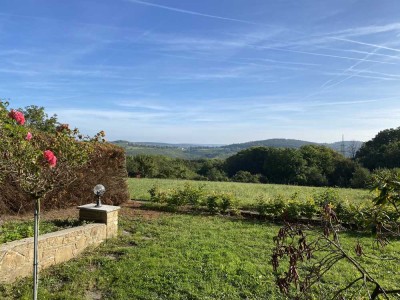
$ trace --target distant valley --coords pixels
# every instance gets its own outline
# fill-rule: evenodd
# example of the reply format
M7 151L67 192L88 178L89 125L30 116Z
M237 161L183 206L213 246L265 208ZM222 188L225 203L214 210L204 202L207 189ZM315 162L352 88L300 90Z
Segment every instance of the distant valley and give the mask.
M344 152L345 156L349 157L353 157L355 153L361 146L364 143L360 141L349 141L329 143L317 143L300 140L290 139L268 139L266 140L254 141L243 143L225 145L207 144L195 144L185 143L177 144L146 142L133 142L122 140L118 140L110 143L112 143L122 147L126 150L127 155L147 154L152 155L163 155L174 158L193 159L215 158L224 159L242 150L257 146L289 148L299 148L305 145L320 145L328 147L340 152Z

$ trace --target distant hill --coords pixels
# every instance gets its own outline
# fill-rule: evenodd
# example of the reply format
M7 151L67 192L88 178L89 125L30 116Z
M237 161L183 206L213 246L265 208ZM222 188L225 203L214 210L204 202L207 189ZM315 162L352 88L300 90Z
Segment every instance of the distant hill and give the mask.
M310 142L301 140L291 139L268 139L266 140L254 141L242 143L226 145L225 146L221 146L222 148L237 149L241 150L257 146L275 147L286 148L299 148L305 145L311 145L309 144L317 145L317 143Z
M293 139L268 139L266 140L255 141L226 145L217 145L209 144L205 145L184 143L180 144L158 143L150 142L132 142L121 140L114 141L113 143L122 147L125 148L127 155L147 154L154 155L163 155L175 158L193 159L212 158L218 158L223 159L235 154L240 151L251 147L260 146L270 147L291 148L299 148L305 145L322 145L333 149L341 153L343 143L346 156L350 157L354 156L355 152L360 148L363 142L357 141L349 141L330 143L317 143Z
M219 147L225 145L223 144L200 144L180 143L174 144L168 143L148 142L131 142L123 140L118 140L111 143L119 145L121 146L126 145L140 145L144 146L165 147L180 148L199 147Z

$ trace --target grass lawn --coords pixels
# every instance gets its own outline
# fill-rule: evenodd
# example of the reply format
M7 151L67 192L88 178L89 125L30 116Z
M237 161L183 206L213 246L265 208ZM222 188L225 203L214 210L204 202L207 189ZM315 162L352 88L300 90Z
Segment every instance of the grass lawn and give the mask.
M219 216L176 214L143 211L129 207L124 207L121 212L119 237L108 241L97 248L87 251L78 259L51 268L40 273L39 299L233 299L283 299L274 286L270 257L273 246L272 239L280 227L273 224ZM366 260L368 269L382 279L386 285L399 285L400 273L397 262ZM12 285L0 285L0 299L31 299L31 279L24 279ZM326 277L325 291L338 287L354 274L354 270L338 265L333 274ZM353 234L343 234L342 244L352 250L358 238L367 248L372 249L373 240L367 236L357 236ZM384 250L386 254L395 253L399 259L400 242L395 241ZM315 299L326 299L321 293Z
M138 199L149 200L150 196L148 190L155 185L163 189L170 189L183 187L186 182L194 186L204 186L204 191L229 192L233 193L238 201L238 205L242 208L248 207L255 203L260 196L268 198L273 198L278 195L282 195L285 198L290 198L293 194L298 193L300 199L306 199L324 191L326 187L314 187L268 184L243 183L229 182L195 181L167 179L129 178L128 182L130 193L132 199ZM335 188L339 196L343 201L358 202L370 202L374 195L367 190Z

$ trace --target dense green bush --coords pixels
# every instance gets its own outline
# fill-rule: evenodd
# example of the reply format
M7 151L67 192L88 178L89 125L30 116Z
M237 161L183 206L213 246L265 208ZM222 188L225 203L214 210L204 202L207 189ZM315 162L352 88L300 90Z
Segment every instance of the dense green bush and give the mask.
M240 170L230 179L235 182L252 183L259 183L261 175L260 174L254 175L247 171Z
M260 196L254 208L260 215L266 216L274 218L291 219L306 218L311 219L319 214L320 208L315 202L313 198L304 200L299 199L297 193L294 193L289 199L285 199L281 194L277 196L272 199L266 199Z
M225 213L226 213L228 209L236 207L234 205L234 197L232 194L228 193L217 193L215 192L207 196L206 201L206 205L209 212L214 213L220 212Z

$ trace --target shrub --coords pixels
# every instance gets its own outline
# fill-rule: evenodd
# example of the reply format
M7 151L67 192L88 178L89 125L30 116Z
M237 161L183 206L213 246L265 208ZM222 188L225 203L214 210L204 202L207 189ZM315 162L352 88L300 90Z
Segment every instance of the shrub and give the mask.
M258 183L260 182L259 175L254 175L247 171L240 170L232 177L232 181L236 182L251 183Z
M298 204L300 207L300 215L303 217L310 219L314 217L318 212L319 214L320 209L316 203L315 203L314 199L310 197L311 198L306 199L305 201Z
M150 201L163 204L164 203L168 203L168 199L170 195L169 195L167 191L162 191L158 186L154 186L148 191L150 194Z
M331 203L332 204L338 204L339 202L339 194L337 190L332 188L328 188L323 191L319 193L315 193L314 197L316 204L322 207L327 204Z
M185 187L181 190L178 190L177 192L179 196L182 200L183 204L188 204L196 207L200 205L202 203L202 199L204 195L204 185L196 187L193 186L187 183L183 186Z
M206 205L209 212L214 213L220 212L225 213L226 213L229 208L234 208L234 197L232 194L228 193L217 193L215 192L207 196L206 201Z
M226 213L229 208L234 208L235 206L235 202L233 194L229 193L221 193L220 196L220 201L218 202L221 212Z
M204 186L195 187L189 184L185 184L183 189L174 189L165 191L161 190L158 186L154 186L148 191L150 195L150 199L152 202L161 203L161 204L165 203L172 206L176 207L186 205L191 205L197 207L201 205L204 194L203 190Z
M263 216L272 215L274 214L274 209L272 203L273 202L269 199L265 199L263 196L259 196L257 200L257 203L255 208L258 213Z
M281 195L277 195L272 199L266 199L261 196L259 198L256 205L256 210L258 211L260 215L266 216L277 217L281 217L289 213L292 214L294 208L291 209L292 211L290 212L287 211L288 207L288 201L284 199L285 198Z
M129 194L125 180L126 176L125 154L122 148L103 142L104 132L100 132L92 139L82 137L77 130L70 130L66 124L60 126L53 132L46 132L30 126L28 122L24 125L20 116L14 111L15 118L11 111L8 115L7 104L0 102L0 196L0 213L16 213L30 211L35 205L36 200L40 198L44 209L68 207L92 202L94 197L92 190L96 184L101 183L105 186L107 190L102 200L107 204L119 204L129 199ZM47 166L43 156L43 150L47 155Z

